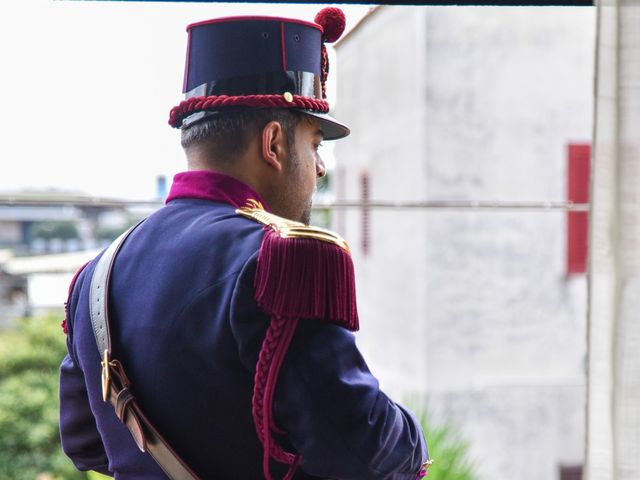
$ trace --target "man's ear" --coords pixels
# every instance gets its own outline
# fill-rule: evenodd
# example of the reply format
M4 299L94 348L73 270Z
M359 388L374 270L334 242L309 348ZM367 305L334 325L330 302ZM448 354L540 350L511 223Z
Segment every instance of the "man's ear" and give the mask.
M280 123L276 121L271 121L265 125L262 131L262 147L261 151L263 160L271 167L273 167L277 172L281 172L283 168L283 160L286 153L286 142L285 133Z

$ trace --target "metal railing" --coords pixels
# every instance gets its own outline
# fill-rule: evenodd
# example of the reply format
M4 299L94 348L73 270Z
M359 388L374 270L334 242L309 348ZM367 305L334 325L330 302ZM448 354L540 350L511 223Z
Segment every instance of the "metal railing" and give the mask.
M574 211L589 211L591 206L587 203L576 203L568 201L496 201L449 200L411 201L370 201L366 202L355 200L338 200L334 201L319 201L314 204L313 209L348 209L359 208L382 209L452 209L491 210L495 209L555 211L559 210ZM113 208L140 207L161 207L164 202L160 200L132 200L95 197L79 197L49 198L41 196L15 196L5 194L0 196L0 207L5 206L67 206Z

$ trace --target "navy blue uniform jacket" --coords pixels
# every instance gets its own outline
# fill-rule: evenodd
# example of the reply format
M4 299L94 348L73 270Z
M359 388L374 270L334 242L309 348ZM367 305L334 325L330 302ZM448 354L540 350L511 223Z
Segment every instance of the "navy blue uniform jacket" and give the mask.
M203 479L262 479L262 449L251 417L251 402L255 365L269 319L257 306L253 286L257 255L263 235L263 226L234 212L249 197L260 198L246 186L231 178L210 172L188 172L176 175L169 201L130 235L117 258L112 275L110 306L114 358L121 360L143 410L174 448ZM353 333L324 321L301 319L280 373L274 400L274 418L288 434L279 443L302 454L302 461L295 478L384 479L414 479L428 455L421 427L412 415L383 393L355 345ZM95 259L79 274L68 303L68 354L62 362L60 376L60 428L63 449L80 470L95 470L123 479L160 479L167 478L149 455L139 452L127 428L119 422L111 406L101 400L100 360L90 323L88 297ZM286 473L285 467L273 462L272 473Z

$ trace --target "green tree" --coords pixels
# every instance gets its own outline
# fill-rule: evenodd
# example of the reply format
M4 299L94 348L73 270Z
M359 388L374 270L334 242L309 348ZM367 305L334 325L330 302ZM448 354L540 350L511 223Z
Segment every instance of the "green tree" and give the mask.
M65 480L86 479L86 474L77 471L61 450L58 425L58 367L66 351L65 336L60 327L60 319L55 317L22 319L16 330L0 333L0 479L27 480L46 479Z

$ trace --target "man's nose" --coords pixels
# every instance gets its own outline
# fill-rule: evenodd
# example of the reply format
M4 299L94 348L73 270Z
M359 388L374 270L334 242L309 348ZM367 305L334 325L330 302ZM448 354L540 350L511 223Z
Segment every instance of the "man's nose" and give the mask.
M318 178L323 178L326 174L326 168L324 162L322 158L318 158L316 162L316 174Z

